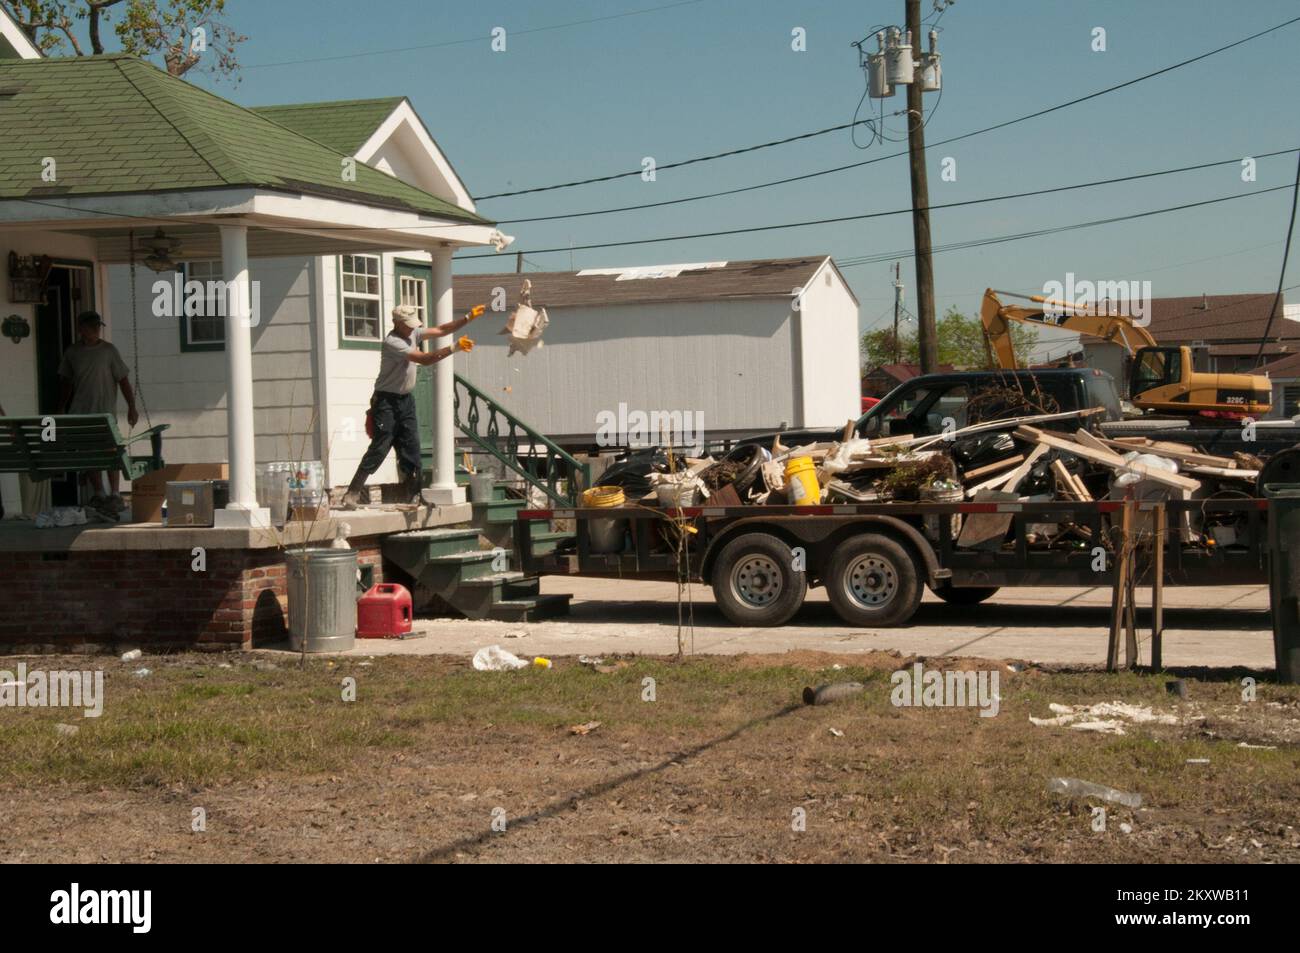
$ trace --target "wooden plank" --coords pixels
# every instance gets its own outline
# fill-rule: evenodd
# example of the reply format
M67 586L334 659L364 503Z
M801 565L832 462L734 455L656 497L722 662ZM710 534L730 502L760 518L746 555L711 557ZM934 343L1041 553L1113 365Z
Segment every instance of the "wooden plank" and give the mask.
M997 488L1010 492L1015 492L1022 481L1029 473L1040 458L1049 452L1049 448L1043 445L1035 445L1023 462L1013 471L1005 476L1005 482Z
M1126 617L1125 604L1128 591L1128 578L1130 559L1128 543L1132 522L1132 516L1134 505L1131 500L1126 500L1121 511L1120 536L1115 546L1115 565L1112 594L1111 620L1107 646L1106 667L1107 671L1116 671L1118 667L1119 644Z
M1076 488L1070 474L1060 459L1052 460L1051 467L1051 471L1055 476L1059 487L1065 490L1073 499L1078 500L1079 496Z
M1017 428L1016 436L1025 440L1044 444L1055 449L1060 449L1082 458L1119 470L1126 470L1160 483L1192 492L1200 487L1199 481L1138 463L1126 463L1121 456L1108 449L1103 450L1028 427Z
M1022 463L1025 459L1023 453L1010 457L964 472L963 479L976 479Z
M1168 534L1168 529L1164 504L1157 504L1153 510L1154 524L1156 528L1152 592L1151 667L1157 670L1162 669L1163 619L1164 550Z
M1125 452L1136 451L1173 460L1190 466L1194 465L1229 468L1236 468L1236 461L1230 458L1196 452L1190 447L1186 450L1170 448L1148 440L1142 444L1133 444L1105 438L1099 438L1099 442L1102 446L1121 449Z
M1188 469L1194 473L1226 479L1242 479L1253 483L1257 480L1259 471L1246 469L1234 468L1230 469L1212 466L1192 466Z
M958 547L990 550L996 550L1000 548L1014 517L1014 513L979 513L968 516L964 521L957 543ZM975 502L1018 502L1019 498L1017 494L985 490L976 495Z
M1092 416L1105 413L1105 407L1095 407L1075 411L1010 418L971 425L948 433L935 436L928 436L915 439L918 449L940 441L952 441L959 437L981 432L1004 429L1041 422L1046 422L1071 418Z

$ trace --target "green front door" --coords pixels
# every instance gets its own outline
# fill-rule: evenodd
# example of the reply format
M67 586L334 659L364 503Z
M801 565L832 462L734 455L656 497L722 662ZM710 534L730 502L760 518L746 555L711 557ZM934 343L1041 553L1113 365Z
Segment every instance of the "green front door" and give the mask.
M431 265L407 261L396 261L394 269L395 297L398 304L408 304L415 308L424 326L432 326L433 320L430 294L431 290ZM432 414L433 392L432 367L419 367L414 395L417 409L423 466L426 471L432 468Z

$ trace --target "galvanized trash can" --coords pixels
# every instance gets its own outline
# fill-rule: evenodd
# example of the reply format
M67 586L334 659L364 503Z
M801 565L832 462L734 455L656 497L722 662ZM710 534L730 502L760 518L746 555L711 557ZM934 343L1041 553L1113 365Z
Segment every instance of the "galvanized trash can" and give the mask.
M1300 683L1300 484L1265 484L1264 493L1269 502L1269 584L1275 655L1276 678L1285 683Z
M318 548L286 552L286 565L289 611L289 631L291 648L296 651L316 652L338 652L354 648L357 619L357 552L350 549Z

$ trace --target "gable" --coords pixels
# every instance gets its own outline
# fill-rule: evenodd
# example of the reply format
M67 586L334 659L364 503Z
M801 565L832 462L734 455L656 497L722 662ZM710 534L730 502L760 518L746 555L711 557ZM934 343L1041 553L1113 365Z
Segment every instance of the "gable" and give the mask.
M17 59L37 59L42 58L43 54L26 36L16 22L6 13L4 9L0 7L0 60Z

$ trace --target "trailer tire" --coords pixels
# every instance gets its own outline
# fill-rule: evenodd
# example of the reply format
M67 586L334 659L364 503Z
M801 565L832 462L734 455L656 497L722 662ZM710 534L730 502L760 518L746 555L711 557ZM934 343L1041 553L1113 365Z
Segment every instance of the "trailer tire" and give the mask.
M860 626L893 626L903 624L911 618L920 602L922 587L916 562L907 548L893 538L878 534L861 534L845 539L832 553L823 580L831 603L838 615L848 624Z
M956 587L949 585L931 586L931 591L939 598L950 605L961 606L972 606L982 603L990 598L999 591L1000 587Z
M765 627L782 625L795 615L803 603L807 589L806 573L794 569L794 555L789 545L775 536L764 533L745 533L726 543L714 562L711 581L716 602L726 617L735 624Z

